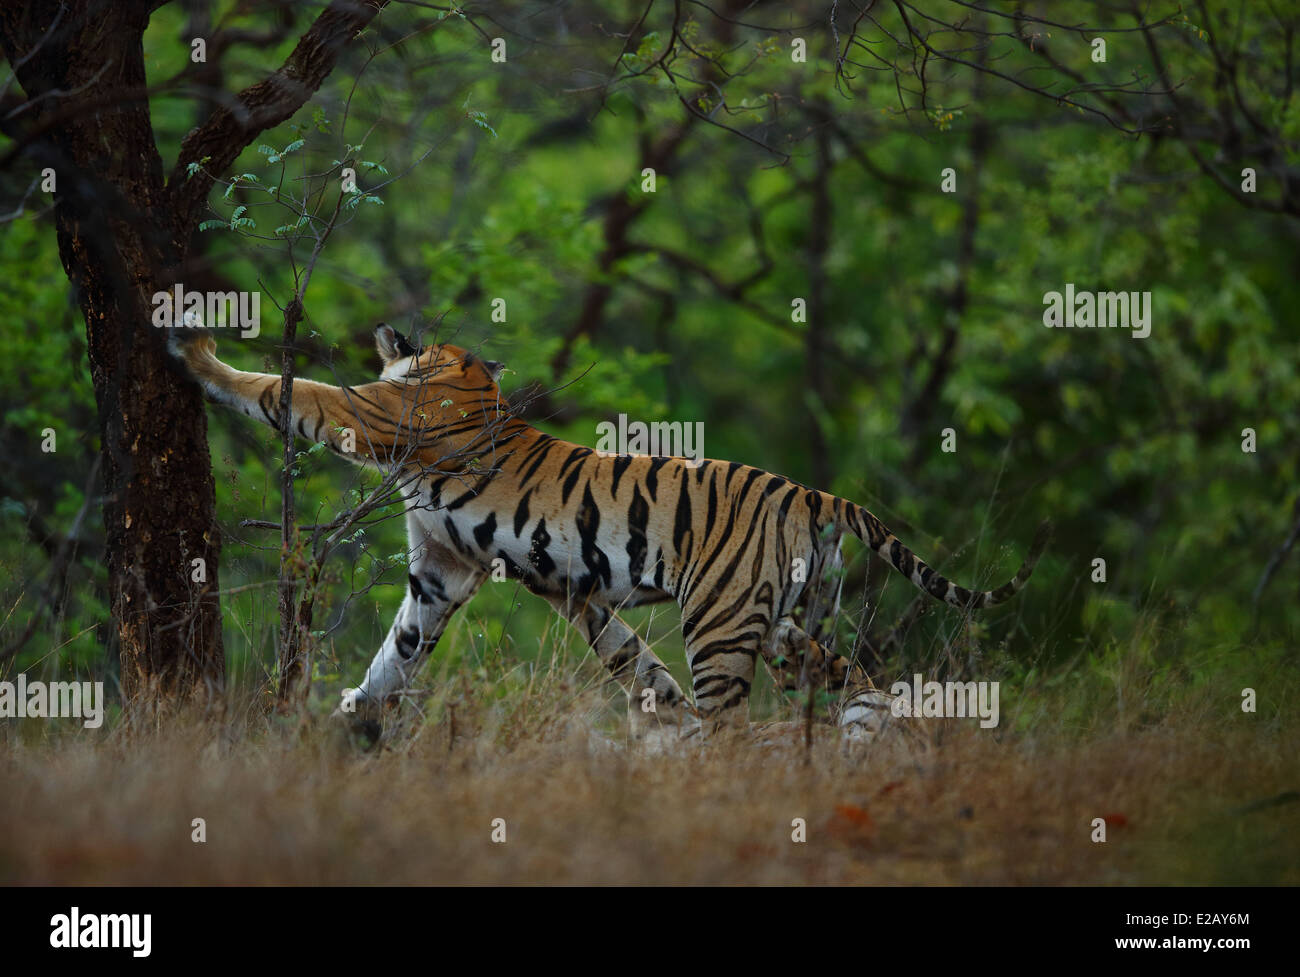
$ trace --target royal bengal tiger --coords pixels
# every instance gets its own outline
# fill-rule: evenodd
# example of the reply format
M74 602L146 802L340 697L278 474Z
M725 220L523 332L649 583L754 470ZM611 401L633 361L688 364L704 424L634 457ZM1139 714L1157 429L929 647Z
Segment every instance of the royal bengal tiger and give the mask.
M833 693L830 719L851 732L868 736L888 722L891 697L874 689L864 670L829 649L830 626L840 606L841 537L851 532L924 592L962 610L990 607L1011 598L1029 578L1048 538L1044 523L1016 577L996 590L974 593L947 580L920 560L870 512L854 503L738 462L641 455L608 455L547 435L511 413L497 385L503 365L447 343L419 347L385 323L374 332L383 367L379 381L344 388L301 379L292 385L292 423L299 434L359 463L408 472L409 586L391 629L357 690L345 690L342 711L373 719L387 698L409 685L458 608L470 600L495 565L542 597L583 634L601 661L628 692L635 727L653 721L683 733L744 718L760 655L783 690L812 687ZM211 398L279 430L280 376L238 371L217 359L211 333L177 329L170 346ZM679 605L692 685L693 706L654 651L617 614L622 608L673 600ZM637 707L652 699L654 712Z

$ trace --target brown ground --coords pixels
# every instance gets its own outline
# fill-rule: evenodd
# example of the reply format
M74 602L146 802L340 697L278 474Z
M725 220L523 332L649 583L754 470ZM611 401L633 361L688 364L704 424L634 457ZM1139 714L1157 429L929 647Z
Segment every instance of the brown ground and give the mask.
M925 748L884 747L846 752L823 731L807 756L798 740L773 747L720 740L661 757L609 745L576 711L519 717L495 703L458 716L454 743L447 716L399 731L389 748L364 754L340 749L316 726L294 734L259 720L219 733L197 724L146 734L123 731L19 735L13 723L0 732L0 882L421 883L461 882L830 883L1300 882L1300 777L1294 725L1228 718L1218 725L1188 718L1103 734L985 732L955 723L931 734ZM1109 821L1107 843L1090 841L1096 817ZM206 844L191 841L193 818L206 819ZM805 818L807 842L791 841L794 818ZM495 818L506 821L506 844L490 840Z

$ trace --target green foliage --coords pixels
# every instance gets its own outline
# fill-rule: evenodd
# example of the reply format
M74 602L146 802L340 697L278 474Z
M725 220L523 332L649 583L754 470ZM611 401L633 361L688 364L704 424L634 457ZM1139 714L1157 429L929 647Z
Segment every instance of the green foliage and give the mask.
M1278 660L1300 629L1293 560L1265 591L1256 632L1251 593L1286 532L1300 474L1300 345L1294 221L1241 206L1201 173L1174 139L1134 139L1009 85L977 88L969 72L938 80L922 115L903 113L891 73L859 76L852 99L836 94L826 42L815 41L795 82L786 37L716 45L688 18L682 36L729 72L724 113L708 85L680 93L735 128L771 119L770 140L789 162L698 120L652 194L641 192L642 149L683 124L684 109L656 62L669 42L666 25L588 53L534 50L526 72L494 70L464 12L389 9L385 27L446 20L359 76L361 56L340 66L306 108L244 153L210 196L214 214L197 246L226 279L284 301L294 286L289 253L342 198L343 216L307 293L302 375L329 382L363 382L376 374L370 325L400 316L509 365L507 394L533 383L554 391L535 423L555 435L594 445L596 423L614 416L705 421L707 455L748 462L833 491L867 506L940 570L971 586L1008 578L1040 517L1054 517L1058 535L1026 593L985 620L981 655L1027 681L1084 681L1098 701L1114 694L1116 668L1160 633L1159 674L1192 686ZM2 493L4 610L23 626L46 558L22 530L33 499L55 527L75 518L98 431L81 333L48 224L17 221L0 233L0 258L10 280L0 295L6 451L27 478ZM222 588L246 588L226 599L227 639L236 671L256 679L271 669L278 539L239 522L278 519L278 437L215 408L210 431L224 534ZM396 506L387 519L357 530L330 566L317 619L326 646L320 677L355 676L377 648L403 592L404 528ZM1156 315L1150 337L1042 327L1042 294L1065 287L1151 291ZM486 585L438 652L457 661L480 630L533 657L550 612L509 585ZM306 523L327 522L374 481L314 446L298 453L297 513ZM73 610L18 660L32 666L107 613L100 572L76 577ZM881 671L946 662L957 624L940 612L921 621ZM1207 98L1211 76L1200 61L1212 27L1181 19L1169 67L1190 100ZM846 133L827 136L828 227L814 226L818 124L785 125L793 91ZM1242 92L1283 135L1291 163L1300 139L1300 99L1269 90L1247 71ZM163 93L152 104L161 154L169 160L195 121L192 104ZM151 72L176 69L180 10L159 9L146 36ZM223 344L223 356L243 369L266 370L279 329L268 313L259 340ZM682 675L674 618L638 610L629 619L666 637L660 653ZM958 331L952 360L931 401L916 405L950 324ZM573 93L549 71L606 77L616 64L621 81L607 91ZM634 207L622 252L605 261L612 201ZM232 64L229 87L257 81L285 48ZM874 624L887 625L912 599L906 583L888 582ZM792 322L791 298L808 298L819 274L825 288L818 322ZM857 615L867 559L857 551L845 575L845 605ZM594 289L608 288L596 329L571 335ZM74 639L54 657L85 664L97 648L94 634ZM60 430L59 454L41 459L33 433L50 424ZM1148 72L1137 43L1110 39L1111 53ZM979 204L972 250L964 259L960 243L971 197ZM809 389L810 332L822 340L820 387ZM1281 58L1284 39L1263 36L1258 57ZM990 143L976 161L972 131L987 121ZM1105 586L1087 579L1094 556L1111 567ZM622 4L610 23L633 23L644 5ZM938 192L944 168L958 171L958 193ZM943 428L957 430L957 454L938 451ZM1257 453L1241 452L1242 428L1257 430ZM437 66L436 82L412 73L419 58ZM342 191L340 170L355 167L358 189ZM812 456L814 430L828 446L824 463ZM85 531L103 536L95 505ZM1062 49L1083 68L1087 47ZM857 619L843 618L843 648Z

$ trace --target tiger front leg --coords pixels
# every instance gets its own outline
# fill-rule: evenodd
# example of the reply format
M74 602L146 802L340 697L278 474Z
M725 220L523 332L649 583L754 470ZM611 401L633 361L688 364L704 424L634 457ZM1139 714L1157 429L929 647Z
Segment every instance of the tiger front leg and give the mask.
M398 418L407 416L412 408L405 392L396 405L381 410L373 406L381 401L384 384L368 384L354 388L341 388L299 377L293 381L289 400L290 426L302 437L325 444L335 453L357 464L389 464L404 460L404 454L396 446ZM210 330L200 329L189 331L174 329L169 338L169 350L213 402L233 409L277 431L281 429L281 376L236 370L216 357L216 343Z
M487 574L483 570L463 565L451 551L432 541L426 541L411 560L407 593L384 642L372 661L360 686L343 692L343 699L334 716L368 726L378 721L387 700L409 686L441 636L454 613L475 594Z

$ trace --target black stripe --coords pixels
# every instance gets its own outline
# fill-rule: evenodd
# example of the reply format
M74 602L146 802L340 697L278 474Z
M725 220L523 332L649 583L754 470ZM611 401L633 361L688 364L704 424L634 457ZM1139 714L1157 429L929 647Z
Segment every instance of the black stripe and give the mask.
M514 532L517 538L521 536L522 532L528 521L529 517L529 510L528 501L534 489L529 489L522 497L516 509L514 516Z
M534 568L544 577L548 577L555 569L555 563L546 551L551 538L545 527L545 518L541 518L531 537L531 544L528 559Z
M565 481L562 487L562 505L567 505L568 499L581 475L583 465L579 464L573 470Z
M728 487L733 476L740 468L744 467L740 462L730 462L728 465L728 469L725 481L723 487L724 492Z
M803 490L797 486L792 486L790 490L782 500L778 512L778 519L783 521L786 518L794 499Z
M691 531L691 510L688 487L688 479L684 471L680 484L673 535L673 545L679 556L683 555L682 544L687 533ZM685 553L683 558L689 561L689 553Z
M522 488L529 481L544 462L551 447L558 442L553 438L545 444L542 450L538 451L536 459L531 466L528 471L524 473L520 483Z
M617 497L618 486L620 479L632 462L632 456L628 455L621 455L614 459L613 470L613 476L611 488L611 495Z
M627 544L627 552L629 556L629 572L631 581L634 585L639 582L644 566L647 549L646 534L649 512L649 505L637 486L634 485L634 495L628 511L628 524L629 540Z
M485 520L474 528L473 532L476 542L480 548L486 551L491 545L497 525L495 513L490 511Z
M570 465L585 458L592 453L591 449L584 447L575 447L566 458L557 474L557 478L563 475Z
M456 526L452 518L449 516L445 518L445 528L452 544L458 552L465 553L466 549L463 543Z
M399 632L396 639L396 647L399 654L404 660L410 660L417 653L420 643L419 629L412 627L407 627Z
M645 479L645 483L649 497L651 501L656 501L658 477L658 472L669 459L666 457L656 457L651 460L647 468Z
M578 582L578 589L587 594L601 584L608 588L611 583L611 568L607 557L597 544L597 538L600 520L599 510L594 500L588 483L584 490L584 496L576 517L576 527L582 542L582 559L589 573Z
M710 479L708 489L709 494L707 507L706 524L703 536L707 538L713 527L716 519L717 509L717 492L716 479Z
M427 572L422 575L423 579L415 574L408 574L409 587L417 602L426 603L432 603L436 599L446 601L447 597L444 586L436 575Z

